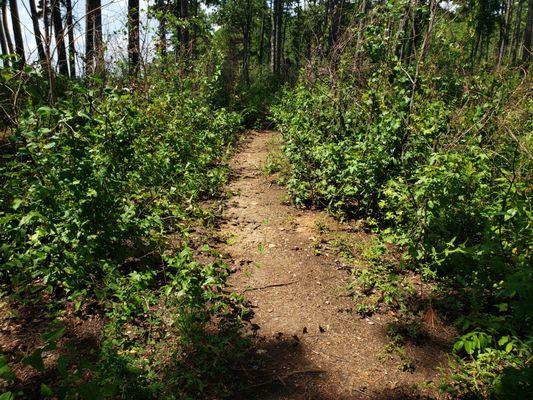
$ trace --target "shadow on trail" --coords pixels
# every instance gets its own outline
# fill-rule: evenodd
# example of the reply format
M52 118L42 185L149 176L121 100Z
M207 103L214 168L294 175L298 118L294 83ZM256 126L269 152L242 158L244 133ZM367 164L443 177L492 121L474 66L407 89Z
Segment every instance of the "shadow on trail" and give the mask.
M277 337L267 340L261 336L257 337L254 347L249 351L248 356L236 370L236 378L242 381L241 389L235 394L227 398L234 400L361 400L365 399L382 400L423 400L428 400L433 398L422 394L414 387L379 388L357 387L348 383L336 387L331 384L331 377L327 371L319 367L305 356L305 346L295 337L288 337L278 334Z

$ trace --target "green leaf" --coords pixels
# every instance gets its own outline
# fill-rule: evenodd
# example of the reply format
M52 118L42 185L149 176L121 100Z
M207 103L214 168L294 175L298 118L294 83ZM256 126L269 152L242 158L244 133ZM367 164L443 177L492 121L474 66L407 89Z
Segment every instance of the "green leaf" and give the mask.
M509 341L509 337L508 336L504 336L502 337L498 340L498 344L499 346L503 346L505 344Z
M471 341L466 341L464 344L464 348L467 353L467 354L472 355L474 352L474 343Z
M42 358L42 349L37 349L39 350L34 351L31 355L23 359L22 361L24 364L32 366L32 367L41 372L45 370L44 364Z
M17 198L13 200L12 208L15 210L17 210L20 206L23 201L22 199L18 198Z
M8 363L7 357L4 355L0 355L0 378L10 381L15 379L15 375L13 373Z
M505 348L505 352L508 353L509 353L513 350L514 346L513 342L509 342L506 346Z
M42 339L47 343L55 343L58 339L58 338L64 334L65 328L63 327L53 331L42 334Z
M41 395L48 397L51 397L53 394L52 389L48 386L47 385L42 383L40 387Z
M6 392L0 395L0 400L14 400L15 398L12 392Z

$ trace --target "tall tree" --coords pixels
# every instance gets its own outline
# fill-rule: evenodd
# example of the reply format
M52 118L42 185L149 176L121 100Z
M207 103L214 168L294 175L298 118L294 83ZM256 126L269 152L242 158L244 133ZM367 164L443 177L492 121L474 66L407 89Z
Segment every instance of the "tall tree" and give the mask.
M57 58L59 73L65 76L69 76L67 57L65 44L64 37L64 30L61 12L60 4L60 0L52 0L52 19L54 30L55 39L57 55Z
M271 43L271 67L273 75L279 76L281 71L282 47L282 24L283 4L283 0L272 0L272 20Z
M511 46L512 48L511 55L511 59L512 63L515 63L517 58L519 49L521 45L521 38L520 40L522 30L521 29L523 4L524 0L519 0L518 3L515 20L515 25L513 34L513 38Z
M86 0L86 8L85 17L86 21L85 38L85 75L91 75L94 71L94 10L94 0Z
M36 5L35 0L29 0L31 19L32 19L33 31L36 43L39 59L41 65L45 65L47 60L43 44L42 36L39 23L39 16Z
M2 17L3 11L1 7L0 9L0 45L1 55L5 56L9 55L9 50L7 44L6 37L4 31L4 27L1 19ZM3 60L4 66L9 66L9 62L7 60Z
M189 22L189 0L176 0L175 5L175 16L178 21L178 25L175 37L176 44L175 51L176 57L184 58L186 53L189 48L190 43Z
M41 0L41 10L40 10L42 17L43 21L44 43L45 51L49 61L51 58L51 42L52 30L50 22L50 13L49 0Z
M498 54L498 58L497 67L499 68L501 65L505 56L508 46L511 23L513 11L513 0L506 0L504 7L505 7L504 17L502 23L500 31L500 37Z
M159 41L157 45L157 48L161 56L165 57L167 52L167 42L166 38L167 30L167 7L166 0L156 0L155 10L156 10L159 21L158 30L158 35Z
M25 56L24 45L21 26L19 14L18 9L17 0L10 0L10 11L12 22L12 26L15 42L15 51L19 57L19 66L22 67L25 63Z
M1 14L2 19L1 23L2 23L8 51L8 54L13 54L14 50L13 44L11 39L8 21L7 16L7 1L9 0L0 0L1 5L2 15Z
M524 33L522 58L524 62L528 62L532 58L533 54L532 55L533 50L532 46L533 38L533 0L528 0L528 7L526 19L526 27Z
M130 75L135 76L137 75L139 69L140 55L140 34L139 36L140 24L139 0L128 0L128 51L129 69Z
M100 74L104 72L104 51L103 44L102 21L102 9L101 0L92 0L94 7L94 47L95 67L95 71Z
M72 5L72 0L65 0L66 14L66 19L68 39L68 59L69 63L70 75L73 79L76 75L76 67L75 58L76 54L74 34L73 10ZM35 1L31 0L29 1Z

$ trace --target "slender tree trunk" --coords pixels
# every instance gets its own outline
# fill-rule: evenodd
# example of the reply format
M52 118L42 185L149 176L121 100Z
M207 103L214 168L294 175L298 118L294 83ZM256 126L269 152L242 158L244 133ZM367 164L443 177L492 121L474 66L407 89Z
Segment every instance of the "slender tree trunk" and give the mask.
M70 74L71 78L76 78L76 61L75 59L76 55L74 33L73 13L72 4L71 0L65 0L66 10L66 16L68 39L68 46L69 52L68 57L70 70Z
M25 57L24 45L22 33L20 21L18 9L17 0L10 0L10 12L12 21L12 25L15 42L15 51L19 57L19 66L21 67L24 65L26 60Z
M522 61L527 62L531 59L533 50L532 46L533 38L533 0L528 0L528 8L526 20L526 26L524 34L523 43Z
M45 51L47 58L48 67L51 68L51 34L52 36L51 27L49 16L50 16L49 9L48 0L41 0L41 5L42 15L43 21L44 43Z
M166 12L167 14L167 8L165 0L157 0L158 11L161 13L159 21L158 32L159 39L158 48L159 52L162 57L165 57L167 53L166 29L167 19Z
M261 19L260 34L259 49L259 53L258 60L260 65L264 64L263 63L264 55L264 44L265 24L265 13L263 9Z
M508 46L509 38L509 34L512 17L513 9L513 0L507 0L505 7L505 12L504 19L501 32L499 47L498 57L497 68L500 68L504 58Z
M180 40L182 48L182 56L186 56L185 55L188 50L189 46L189 38L190 40L189 30L188 26L186 26L181 29L181 36ZM181 0L181 8L180 13L183 20L186 24L188 21L188 0Z
M277 51L276 48L277 44L276 35L276 6L275 2L280 0L271 0L271 6L272 10L271 15L271 24L270 57L271 71L275 76L276 72L276 55Z
M33 28L40 64L44 66L46 63L47 59L43 44L42 36L39 24L39 17L36 5L35 0L29 0L30 10Z
M128 49L129 71L131 76L135 77L138 73L139 68L140 52L139 22L139 0L128 0Z
M522 18L523 0L519 0L515 20L515 26L513 34L513 40L512 47L511 60L513 64L516 62L521 41L521 26Z
M243 28L243 78L245 85L249 86L250 82L249 75L249 63L250 41L250 28L247 23Z
M14 53L14 49L13 44L10 33L8 21L7 16L7 1L9 0L0 0L1 4L2 12L2 21L4 33L6 40L8 50L8 54L12 54Z
M342 16L343 0L330 0L330 18L329 43L330 49L339 38L341 25Z
M67 57L64 39L64 30L61 13L60 4L60 0L53 0L52 5L52 19L54 27L55 39L57 53L57 57L59 73L65 76L69 76Z
M282 32L282 28L283 0L274 0L274 33L275 45L274 64L273 73L279 77L281 71L282 49L282 39L283 41Z
M0 44L1 54L4 56L10 55L9 50L7 44L6 37L4 31L4 27L1 19L3 12L2 8L0 8ZM10 63L6 60L4 60L3 63L4 67L8 67Z
M94 71L94 0L86 0L86 15L85 17L86 21L85 44L85 75L87 76L91 75Z
M92 0L94 7L94 49L95 67L95 71L98 75L102 75L104 71L104 55L103 42L102 23L101 0Z

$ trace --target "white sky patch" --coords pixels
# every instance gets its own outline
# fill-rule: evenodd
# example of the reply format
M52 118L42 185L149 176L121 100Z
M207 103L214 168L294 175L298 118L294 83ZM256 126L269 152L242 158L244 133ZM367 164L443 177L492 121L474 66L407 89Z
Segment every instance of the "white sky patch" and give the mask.
M105 56L107 61L114 61L126 58L127 42L127 0L102 0L102 27L106 52ZM76 64L78 73L83 70L82 66L83 62L82 57L85 51L85 10L86 4L85 0L73 0L73 13L76 54ZM29 4L27 0L17 0L18 3L27 61L32 64L37 61L38 57ZM148 6L153 4L153 0L140 0L141 22L141 43L143 56L147 59L154 50L152 40L157 21L148 18L147 13ZM55 44L52 39L50 48L54 60L56 55ZM11 36L12 36L11 16L8 9L8 20ZM40 19L40 30L44 33L43 23ZM63 19L65 19L65 10L62 8Z

